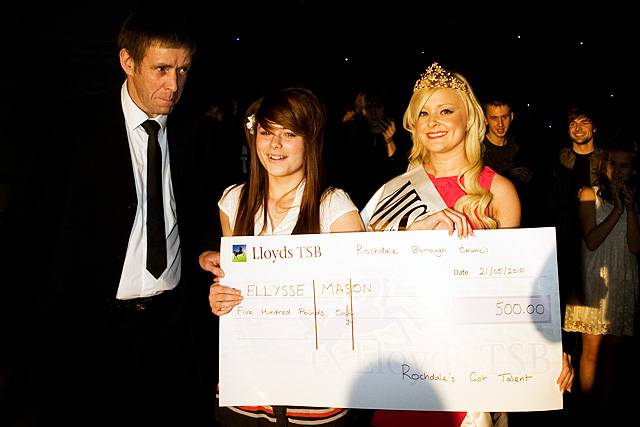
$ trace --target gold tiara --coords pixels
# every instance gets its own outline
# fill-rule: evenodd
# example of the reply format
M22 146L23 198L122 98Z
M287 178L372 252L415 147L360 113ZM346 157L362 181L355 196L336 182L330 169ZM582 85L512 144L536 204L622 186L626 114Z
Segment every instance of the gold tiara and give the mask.
M416 82L413 91L416 91L426 87L435 87L450 88L460 90L464 92L468 91L467 85L461 80L434 62L426 70Z

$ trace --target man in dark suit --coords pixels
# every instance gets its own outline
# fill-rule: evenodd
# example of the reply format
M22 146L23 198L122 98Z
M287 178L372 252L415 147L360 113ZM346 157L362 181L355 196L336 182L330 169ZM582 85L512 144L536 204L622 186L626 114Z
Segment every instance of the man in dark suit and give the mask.
M47 152L33 182L38 192L36 206L21 219L29 223L18 235L22 249L17 264L37 269L38 279L31 291L17 293L31 315L24 316L35 326L24 331L33 339L22 338L34 387L37 410L36 425L63 424L70 425L200 425L207 405L197 393L199 379L192 331L187 314L187 284L194 283L199 249L212 246L215 230L202 227L214 224L216 189L207 175L214 168L193 127L170 114L181 96L196 47L173 14L133 13L124 23L118 38L120 64L127 78L118 90L72 98L69 105L52 114L43 134L49 142L39 148ZM197 244L201 234L209 238L200 248ZM207 305L207 287L201 297L203 306ZM159 229L159 237L151 238Z

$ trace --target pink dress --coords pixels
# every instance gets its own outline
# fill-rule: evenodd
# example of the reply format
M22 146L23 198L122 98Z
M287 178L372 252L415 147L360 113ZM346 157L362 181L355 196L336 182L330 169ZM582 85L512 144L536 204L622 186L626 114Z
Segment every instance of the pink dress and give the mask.
M464 412L428 411L376 410L373 417L371 425L377 427L416 426L443 427L459 427L468 413ZM458 184L456 176L450 177L441 177L437 178L430 174L428 174L436 189L448 207L453 208L458 199L466 194ZM492 181L497 173L490 168L485 166L478 177L481 186L489 191Z
M430 174L427 174L440 195L449 208L453 208L459 199L466 194L458 184L456 176L450 177L441 177L437 178ZM485 166L478 177L479 183L484 189L489 190L492 182L496 174L496 172L489 167Z

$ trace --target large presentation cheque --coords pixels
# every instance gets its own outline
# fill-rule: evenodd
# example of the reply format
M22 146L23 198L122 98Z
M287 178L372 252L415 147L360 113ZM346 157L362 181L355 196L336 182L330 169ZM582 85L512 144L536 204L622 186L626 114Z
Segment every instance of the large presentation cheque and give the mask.
M245 300L220 320L220 406L269 404L274 405L465 411L524 411L562 408L562 396L555 381L561 372L561 334L555 235L554 228L523 229L474 231L474 236L462 240L443 231L370 232L288 236L224 237L221 244L221 265L226 274L221 284L240 289Z

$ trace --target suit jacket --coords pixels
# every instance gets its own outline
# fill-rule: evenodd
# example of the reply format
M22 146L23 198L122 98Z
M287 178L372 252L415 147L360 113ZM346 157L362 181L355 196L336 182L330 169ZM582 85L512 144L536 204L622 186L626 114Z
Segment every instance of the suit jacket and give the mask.
M51 255L47 268L46 283L51 290L68 298L80 298L85 302L115 298L137 206L137 199L131 158L120 98L120 89L80 97L70 100L69 106L59 111L63 116L53 120L48 133L55 135L47 144L49 153L43 159L46 164L42 169L48 171L42 178L42 183L46 229L36 233L41 237L45 235ZM176 206L183 268L181 285L197 267L197 252L207 246L215 246L216 234L216 187L210 173L214 169L210 140L199 133L197 127L171 114L167 123L167 131L171 168L171 176Z

